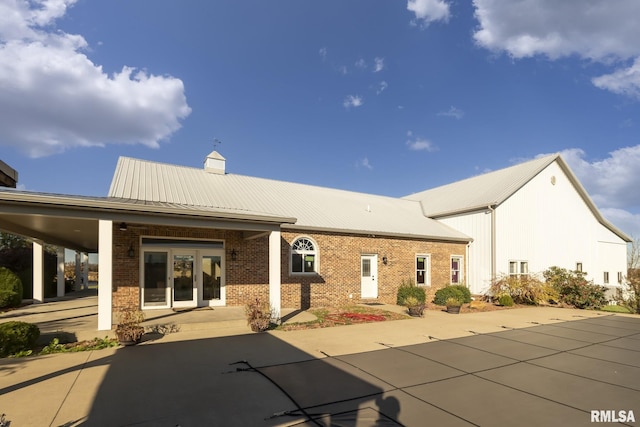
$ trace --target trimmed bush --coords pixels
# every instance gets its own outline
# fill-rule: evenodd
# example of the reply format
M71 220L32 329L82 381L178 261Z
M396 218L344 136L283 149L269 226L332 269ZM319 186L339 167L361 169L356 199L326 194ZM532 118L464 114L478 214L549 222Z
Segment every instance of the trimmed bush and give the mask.
M22 283L19 277L10 270L8 268L0 267L0 293L0 308L7 307L14 307L19 306L22 300Z
M35 344L40 335L40 330L36 325L24 322L14 321L4 323L0 324L0 357L6 357L19 352L31 350L31 349Z
M403 306L407 306L407 298L415 298L419 304L424 304L426 299L426 293L424 288L416 285L412 280L406 281L408 282L403 281L398 289L397 294L397 304Z
M514 304L514 302L511 296L504 294L506 295L501 295L498 299L498 301L499 305L507 307L513 306Z
M438 305L446 305L446 301L450 298L454 298L463 303L467 303L471 302L471 295L470 291L466 286L462 285L450 285L436 291L433 302Z

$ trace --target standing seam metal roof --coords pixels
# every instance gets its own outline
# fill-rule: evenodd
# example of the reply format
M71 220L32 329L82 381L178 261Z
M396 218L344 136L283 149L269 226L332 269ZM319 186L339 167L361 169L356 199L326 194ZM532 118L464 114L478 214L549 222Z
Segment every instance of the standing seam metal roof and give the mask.
M506 200L552 163L557 162L593 214L600 223L625 241L630 242L631 238L605 219L575 175L559 153L535 159L503 169L491 172L414 194L404 197L405 200L419 201L422 205L423 211L426 216L433 218L438 218L459 213L482 209L491 206L498 206Z
M193 206L251 211L296 218L295 228L318 229L384 235L427 237L443 240L462 241L471 240L468 236L441 223L424 216L419 202L415 201L307 185L232 174L216 174L200 169L120 157L109 192L109 197L119 199Z

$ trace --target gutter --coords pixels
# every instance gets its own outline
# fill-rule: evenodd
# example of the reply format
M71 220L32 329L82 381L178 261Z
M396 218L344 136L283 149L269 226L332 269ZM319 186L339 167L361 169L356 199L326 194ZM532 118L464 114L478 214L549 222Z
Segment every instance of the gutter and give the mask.
M491 247L491 280L493 284L496 278L496 213L495 209L496 205L493 205L488 205L487 208L489 209L491 216L491 239L490 243Z

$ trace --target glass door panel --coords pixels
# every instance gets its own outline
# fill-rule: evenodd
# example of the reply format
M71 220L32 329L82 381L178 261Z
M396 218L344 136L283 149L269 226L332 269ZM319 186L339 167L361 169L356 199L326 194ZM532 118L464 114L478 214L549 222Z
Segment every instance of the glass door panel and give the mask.
M220 256L206 255L202 257L202 272L203 294L203 301L221 300L221 287L222 265Z
M190 255L175 254L173 257L173 299L174 303L185 302L190 302L194 301L194 255Z
M167 279L168 257L167 252L144 252L144 266L143 295L143 306L167 306Z

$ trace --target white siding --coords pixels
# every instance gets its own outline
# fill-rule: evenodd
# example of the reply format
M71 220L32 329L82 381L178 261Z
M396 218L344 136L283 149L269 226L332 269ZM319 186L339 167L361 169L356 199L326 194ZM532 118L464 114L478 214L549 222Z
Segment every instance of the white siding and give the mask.
M624 252L626 245L624 241L600 224L557 163L553 162L496 209L496 251L497 273L508 273L509 260L521 260L529 262L529 272L540 273L552 265L574 270L577 262L583 263L583 269L595 283L602 284L604 271L609 271L610 284L617 284L617 272L621 269L620 262L625 260Z
M466 258L467 271L465 277L465 282L473 294L482 294L488 289L491 279L491 215L488 209L485 211L463 214L444 218L439 218L439 221L463 233L473 237L473 241L469 246L469 252Z

